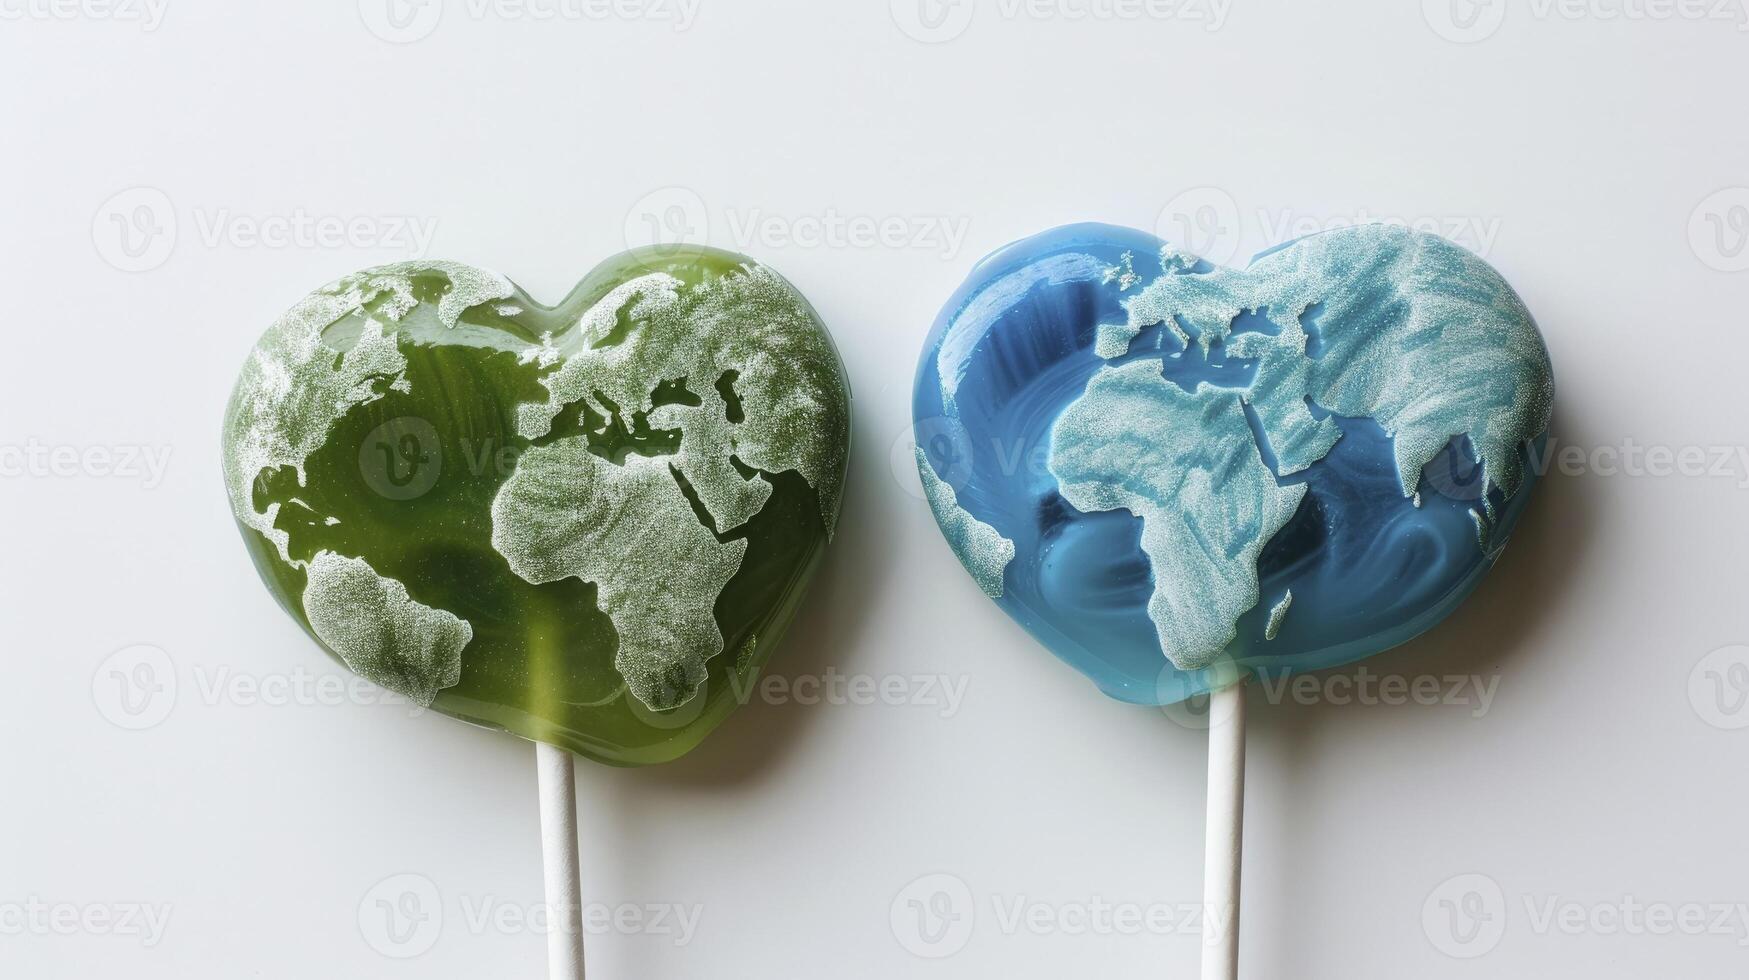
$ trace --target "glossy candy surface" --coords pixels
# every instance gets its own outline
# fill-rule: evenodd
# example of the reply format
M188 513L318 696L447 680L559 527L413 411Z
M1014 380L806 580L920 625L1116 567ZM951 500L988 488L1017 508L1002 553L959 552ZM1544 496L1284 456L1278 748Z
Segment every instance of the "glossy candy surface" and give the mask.
M1121 701L1167 705L1231 682L1241 671L1272 673L1334 666L1378 653L1426 631L1466 598L1503 549L1535 480L1531 459L1547 433L1554 391L1548 355L1533 319L1510 287L1485 262L1443 239L1381 224L1328 232L1266 251L1244 269L1217 268L1140 231L1078 224L1016 242L981 262L938 319L919 364L913 403L921 479L943 533L979 586L1052 651Z
M335 658L371 681L451 716L559 745L603 762L628 766L666 761L691 749L741 701L788 625L835 527L848 459L849 393L838 354L810 305L775 272L727 252L687 249L628 252L598 267L558 307L543 308L501 276L453 263L413 262L359 272L308 296L266 333L241 373L224 427L225 477L235 516L262 577L287 611Z

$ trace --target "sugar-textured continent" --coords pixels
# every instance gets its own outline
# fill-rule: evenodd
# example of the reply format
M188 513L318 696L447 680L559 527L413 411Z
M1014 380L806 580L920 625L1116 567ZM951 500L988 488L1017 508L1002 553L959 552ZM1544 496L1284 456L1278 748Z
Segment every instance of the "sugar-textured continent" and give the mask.
M473 639L472 625L451 613L416 602L402 583L378 574L367 561L321 550L310 563L302 605L313 632L356 674L428 708L438 691L460 682L462 652Z
M847 400L834 351L804 300L780 277L764 267L749 265L722 277L691 287L671 275L655 272L623 283L606 294L558 344L566 360L543 380L549 400L522 406L518 425L525 439L543 438L564 407L586 399L603 412L650 413L651 424L680 428L683 437L675 465L693 486L719 532L733 530L759 512L772 490L762 477L742 478L729 463L731 455L747 467L769 473L795 470L813 487L828 531L834 526L841 492L849 420L842 407ZM660 382L682 378L703 404L653 406L653 393ZM726 404L714 387L727 376L738 399L740 420L729 422Z
M706 676L706 661L722 652L724 640L713 613L717 596L738 570L748 544L743 540L721 542L697 519L672 472L670 458L631 456L620 466L592 454L585 439L572 436L528 451L492 503L493 545L521 578L537 585L573 577L598 584L598 605L611 619L620 638L614 665L638 700L656 711L674 708L691 698Z
M977 519L960 505L955 490L938 476L921 446L914 451L924 491L936 519L952 549L985 594L995 599L1002 596L1005 570L1016 554L1015 544L1003 536L992 526Z
M1060 416L1051 434L1049 466L1067 502L1085 512L1128 510L1143 520L1141 546L1150 563L1155 584L1148 608L1163 652L1179 669L1196 670L1211 663L1236 635L1235 621L1260 600L1256 558L1269 539L1291 518L1307 488L1278 485L1252 440L1238 394L1204 385L1189 393L1162 377L1158 364L1139 361L1095 373L1082 396Z
M1511 496L1522 482L1521 446L1548 428L1554 391L1546 351L1532 319L1510 286L1479 257L1441 238L1386 225L1369 225L1318 235L1267 255L1245 269L1221 268L1207 273L1161 275L1130 301L1128 327L1135 331L1170 319L1186 328L1203 349L1224 340L1230 354L1262 361L1245 399L1255 407L1285 476L1321 459L1339 436L1332 424L1311 415L1307 399L1330 413L1374 419L1395 441L1398 476L1405 497L1413 496L1423 468L1456 436L1468 436L1483 467L1487 486ZM1283 328L1278 335L1232 332L1234 322L1245 312L1262 313ZM1313 329L1322 340L1315 357L1308 348Z

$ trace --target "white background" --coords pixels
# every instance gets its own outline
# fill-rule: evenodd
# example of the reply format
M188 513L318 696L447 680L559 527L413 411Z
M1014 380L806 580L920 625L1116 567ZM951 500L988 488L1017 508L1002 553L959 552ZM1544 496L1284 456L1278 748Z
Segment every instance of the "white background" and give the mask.
M1749 923L1709 907L1749 902L1749 656L1744 587L1749 266L1749 36L1740 4L1380 2L894 1L621 0L616 8L428 0L394 12L375 0L256 4L185 0L0 0L0 258L6 302L0 373L0 658L0 975L14 979L541 977L545 941L517 915L541 899L531 746L314 679L340 676L259 586L226 508L216 456L221 409L258 333L304 292L347 271L417 254L406 221L434 231L428 253L501 270L551 301L599 260L661 229L768 260L805 291L834 330L856 388L855 456L841 535L774 669L802 694L750 703L689 758L659 769L579 771L586 892L612 908L677 907L700 918L689 936L650 920L589 937L591 975L602 979L1192 976L1199 942L1177 908L1200 900L1204 736L1182 715L1116 705L1036 646L977 591L943 544L904 464L913 363L938 307L985 251L1052 225L1091 218L1155 229L1222 259L1355 218L1429 219L1498 265L1540 318L1559 376L1556 442L1580 453L1543 484L1502 564L1463 610L1418 643L1367 663L1372 681L1474 676L1494 697L1350 699L1338 682L1276 704L1254 689L1243 971L1249 978L1743 978ZM906 704L813 703L807 678L889 679ZM146 906L171 917L160 935L118 921ZM939 675L965 690L956 707L914 677ZM898 230L886 244L853 236L849 218ZM140 451L169 460L161 474L116 459Z

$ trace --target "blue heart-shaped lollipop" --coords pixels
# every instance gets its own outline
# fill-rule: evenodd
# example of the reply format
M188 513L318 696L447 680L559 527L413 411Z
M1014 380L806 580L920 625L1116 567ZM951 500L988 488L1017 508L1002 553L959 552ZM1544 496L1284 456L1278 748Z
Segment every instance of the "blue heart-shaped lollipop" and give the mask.
M1382 224L1327 232L1264 252L1245 269L1217 268L1139 231L1077 224L1016 242L983 261L943 310L924 350L913 395L920 473L942 532L981 587L1051 650L1121 701L1166 705L1232 682L1238 672L1320 669L1370 656L1417 636L1455 609L1497 559L1535 482L1530 460L1546 436L1554 394L1549 356L1532 317L1508 284L1484 261L1444 239Z

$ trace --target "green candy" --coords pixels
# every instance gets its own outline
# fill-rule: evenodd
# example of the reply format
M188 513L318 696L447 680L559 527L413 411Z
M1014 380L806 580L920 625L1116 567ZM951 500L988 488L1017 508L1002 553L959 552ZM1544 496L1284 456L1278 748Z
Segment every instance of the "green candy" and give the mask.
M731 252L687 247L627 252L597 267L558 307L542 307L503 277L450 262L411 262L365 270L308 295L264 335L240 375L223 427L224 471L233 510L256 566L279 602L327 652L360 676L443 713L623 766L669 762L693 748L742 701L791 621L835 527L848 463L849 386L829 335L806 300L775 272Z

